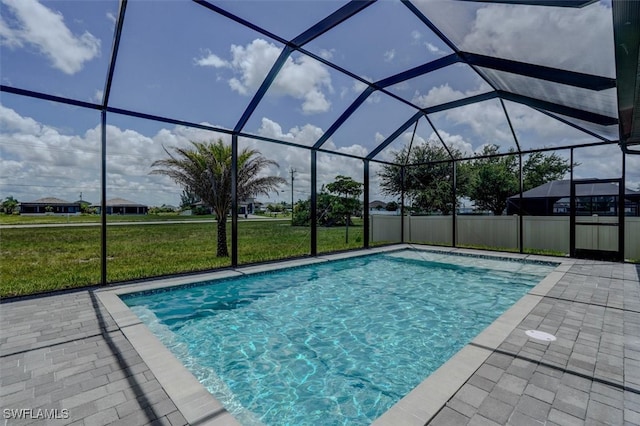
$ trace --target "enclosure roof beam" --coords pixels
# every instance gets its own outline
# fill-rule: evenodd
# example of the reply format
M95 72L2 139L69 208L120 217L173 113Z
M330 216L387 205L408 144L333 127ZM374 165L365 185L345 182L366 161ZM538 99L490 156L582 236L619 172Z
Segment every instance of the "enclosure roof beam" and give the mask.
M374 83L379 87L384 88L436 70L440 69L458 62L462 59L456 54L454 53L435 60L389 77Z
M565 119L549 112L541 109L535 109L538 111L552 118L561 122L578 130L588 134L600 140L608 142L612 142L612 140L589 130L579 125Z
M467 105L493 99L498 97L498 91L491 91L485 93L468 97L453 101L448 102L434 106L421 109L426 114L431 114Z
M352 0L334 12L299 35L291 41L291 44L297 47L303 46L328 31L375 2L375 0Z
M546 110L577 119L605 126L618 124L618 119L616 118L597 113L563 105L539 99L504 91L497 91L500 98L527 105L533 108Z
M114 33L114 39L112 45L112 50L110 58L109 67L106 78L103 94L102 105L103 109L107 107L108 105L115 67L120 44L121 37L127 4L127 0L121 0L120 4L119 13Z
M439 132L427 114L424 114L424 116L430 126L438 138L443 147L447 152L452 160L455 160L455 157L452 152L446 144L441 136Z
M388 137L382 142L372 151L367 155L366 159L371 160L377 155L393 141L398 137L407 129L413 124L422 116L422 112L419 111L403 124L392 134Z
M244 127L273 82L274 82L278 74L286 62L293 50L293 48L289 46L285 46L274 64L265 78L241 117L234 129L235 132L240 132Z
M194 2L212 11L228 18L259 33L279 42L282 44L287 45L289 41L267 30L266 30L261 27L243 19L205 0L191 0Z
M4 92L22 96L55 102L95 110L101 110L103 109L102 105L59 96L52 95L46 93L33 91L0 84L0 92Z
M566 70L523 62L504 59L466 52L460 52L459 55L462 61L470 65L493 69L534 78L553 82L597 91L609 89L616 87L616 80L612 78Z
M341 115L320 138L313 146L314 149L319 149L355 111L368 97L372 93L376 90L373 86L368 86Z
M454 52L458 54L459 50L455 44L435 25L409 0L401 0L404 5L421 21L439 38Z

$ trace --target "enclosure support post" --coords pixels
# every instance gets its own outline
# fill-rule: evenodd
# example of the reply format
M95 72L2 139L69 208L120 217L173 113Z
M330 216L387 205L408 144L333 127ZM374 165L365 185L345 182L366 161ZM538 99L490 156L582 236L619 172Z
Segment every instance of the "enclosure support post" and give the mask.
M310 212L310 217L311 221L310 225L311 229L310 249L312 257L317 255L317 163L317 150L313 149L311 151L311 189Z
M625 213L626 180L626 155L625 151L622 151L622 171L621 182L619 186L618 203L618 216L619 220L618 231L618 251L620 255L620 260L624 262L625 256L625 222L626 218Z
M404 234L405 222L405 204L404 197L405 193L404 189L405 183L405 166L401 166L401 184L402 182L401 189L401 231L400 242L403 243L405 242Z
M574 150L572 147L570 150L570 217L570 248L569 253L571 257L575 257L576 252L575 241L575 227L576 217L575 219L576 211L575 188L573 183L574 179L574 175L573 171L574 165Z
M101 285L107 285L107 231L106 186L106 178L107 174L106 165L106 110L101 110Z
M364 159L364 176L363 209L363 243L365 249L369 248L370 241L369 240L369 230L370 226L369 217L369 193L370 189L369 184L369 160Z
M518 240L519 247L519 251L521 254L524 253L523 217L523 168L522 153L519 153L519 207L518 211L519 219L519 242Z
M237 164L238 158L238 137L235 132L232 136L231 178L231 192L232 200L231 207L232 213L231 246L231 266L235 268L238 266L238 209L237 186L238 170Z
M452 221L452 247L456 247L457 243L457 164L455 160L452 163L452 178L453 182L452 189L453 202Z

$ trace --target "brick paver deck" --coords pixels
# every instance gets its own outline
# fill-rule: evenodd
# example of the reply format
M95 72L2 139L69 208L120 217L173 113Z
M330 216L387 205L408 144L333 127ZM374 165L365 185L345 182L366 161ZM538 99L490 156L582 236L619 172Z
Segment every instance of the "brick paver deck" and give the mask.
M156 379L91 291L84 290L75 292L13 301L0 305L0 396L3 420L8 425L44 424L75 425L88 425L119 424L126 426L153 424L162 425L185 425L186 421ZM26 410L13 416L28 417L21 419L9 419L12 410ZM45 414L59 419L43 420Z
M509 336L433 419L429 424L438 425L640 425L640 289L638 280L640 265L578 261ZM547 343L529 339L524 332L531 329L541 330L557 336L557 341Z
M430 425L640 425L640 269L639 265L578 261L435 416ZM181 425L188 423L163 387L94 294L94 288L66 293L5 301L0 306L0 406L5 424L141 425L148 424ZM9 410L31 409L30 418L45 414L38 409L56 410L57 420L27 419L8 419ZM537 329L556 335L556 342L544 343L527 338L523 331Z

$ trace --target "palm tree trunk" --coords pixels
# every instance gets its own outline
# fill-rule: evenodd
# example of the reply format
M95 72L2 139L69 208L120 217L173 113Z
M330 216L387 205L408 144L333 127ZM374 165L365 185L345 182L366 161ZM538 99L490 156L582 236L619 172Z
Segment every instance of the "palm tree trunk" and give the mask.
M217 252L216 257L229 257L227 246L226 225L226 215L217 215Z

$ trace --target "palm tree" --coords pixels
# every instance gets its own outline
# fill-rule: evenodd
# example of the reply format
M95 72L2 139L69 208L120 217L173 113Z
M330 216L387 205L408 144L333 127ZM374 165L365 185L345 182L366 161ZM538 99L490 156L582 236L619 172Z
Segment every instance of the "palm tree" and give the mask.
M154 161L152 167L157 168L150 173L168 176L187 190L197 195L205 205L213 209L217 218L217 257L229 257L227 248L226 225L227 215L231 208L232 198L231 190L232 148L220 139L216 141L204 142L191 141L192 147L188 148L182 148L174 147L172 153L165 149L170 158ZM238 153L237 168L237 198L241 200L261 194L268 195L271 191L276 191L279 185L287 182L284 178L274 176L259 177L259 173L266 167L273 165L278 166L277 163L262 156L259 151L246 148Z

